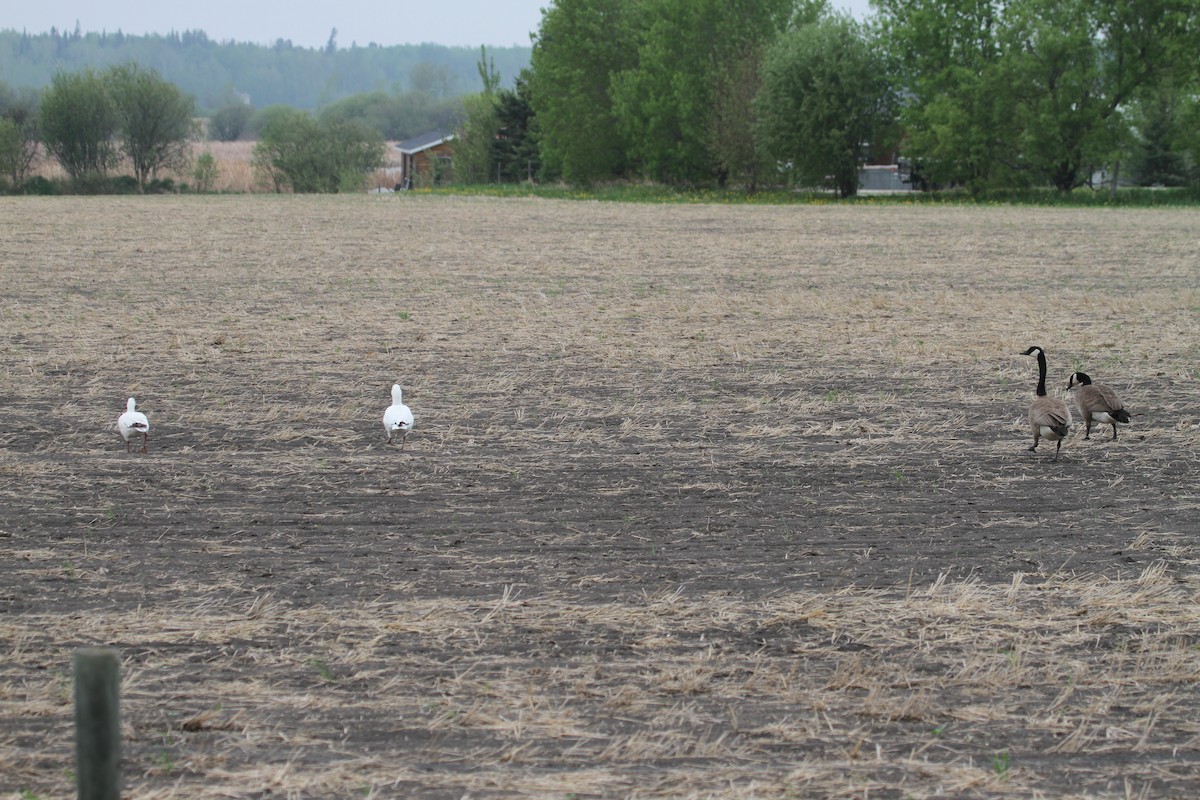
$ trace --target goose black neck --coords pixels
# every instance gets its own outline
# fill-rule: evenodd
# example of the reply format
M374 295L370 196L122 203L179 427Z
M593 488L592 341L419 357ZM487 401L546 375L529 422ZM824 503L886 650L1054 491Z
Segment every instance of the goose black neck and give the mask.
M1037 387L1036 394L1040 397L1047 396L1046 387L1045 387L1047 371L1047 361L1043 351L1039 349L1037 353L1037 358L1039 366L1039 381Z

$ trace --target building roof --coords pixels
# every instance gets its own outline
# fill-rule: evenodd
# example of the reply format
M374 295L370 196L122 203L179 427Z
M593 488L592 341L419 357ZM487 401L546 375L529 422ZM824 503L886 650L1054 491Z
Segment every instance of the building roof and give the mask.
M454 134L440 131L434 131L399 142L394 146L402 153L410 155L430 149L455 138Z

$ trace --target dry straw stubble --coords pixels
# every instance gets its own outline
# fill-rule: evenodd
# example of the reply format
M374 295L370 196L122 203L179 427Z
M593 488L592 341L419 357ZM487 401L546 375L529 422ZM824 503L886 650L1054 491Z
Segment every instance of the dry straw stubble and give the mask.
M727 208L398 197L34 198L6 201L2 386L9 423L0 438L0 527L12 562L3 579L0 792L56 796L69 792L69 650L109 642L123 649L129 796L543 796L719 797L858 796L1188 796L1195 786L1196 570L1196 242L1187 212L865 207ZM1016 353L1035 342L1048 349L1053 392L1075 367L1117 386L1144 414L1117 443L1068 440L1059 466L1027 452L1022 417L1037 375ZM384 447L379 417L396 380L418 418L405 452ZM126 455L112 423L131 393L155 426L148 457ZM1038 282L1052 264L1059 270L1057 296L1048 301Z

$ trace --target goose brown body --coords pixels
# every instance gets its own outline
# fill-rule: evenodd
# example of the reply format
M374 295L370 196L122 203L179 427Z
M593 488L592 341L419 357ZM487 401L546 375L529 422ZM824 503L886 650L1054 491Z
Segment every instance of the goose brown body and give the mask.
M1047 395L1045 385L1047 370L1047 362L1043 349L1038 346L1032 346L1021 355L1035 355L1039 365L1039 380L1036 391L1036 396L1029 410L1029 419L1034 441L1029 450L1035 451L1042 437L1057 443L1054 461L1057 461L1063 439L1069 434L1072 419L1070 411L1065 402Z
M1106 385L1093 383L1089 375L1082 372L1075 372L1070 376L1067 386L1068 391L1076 387L1075 403L1085 422L1085 440L1090 439L1090 431L1094 423L1102 423L1112 424L1114 441L1118 438L1117 425L1130 423L1131 416L1116 392Z

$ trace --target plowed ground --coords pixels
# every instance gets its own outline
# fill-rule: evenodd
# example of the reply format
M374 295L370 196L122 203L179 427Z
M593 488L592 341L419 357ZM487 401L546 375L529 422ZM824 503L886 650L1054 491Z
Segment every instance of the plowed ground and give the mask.
M413 194L367 197L0 198L0 553L0 795L17 799L73 795L72 651L87 644L120 649L126 797L728 798L1193 797L1200 793L1200 577L1197 548L1200 489L1200 239L1195 212L884 206L726 207L454 198ZM1031 453L1025 415L1037 378L1028 345L1047 348L1052 395L1077 368L1114 387L1137 415L1114 442L1107 427ZM402 384L417 426L404 449L385 445L381 418L393 381ZM152 421L148 455L127 453L113 424L131 394Z

